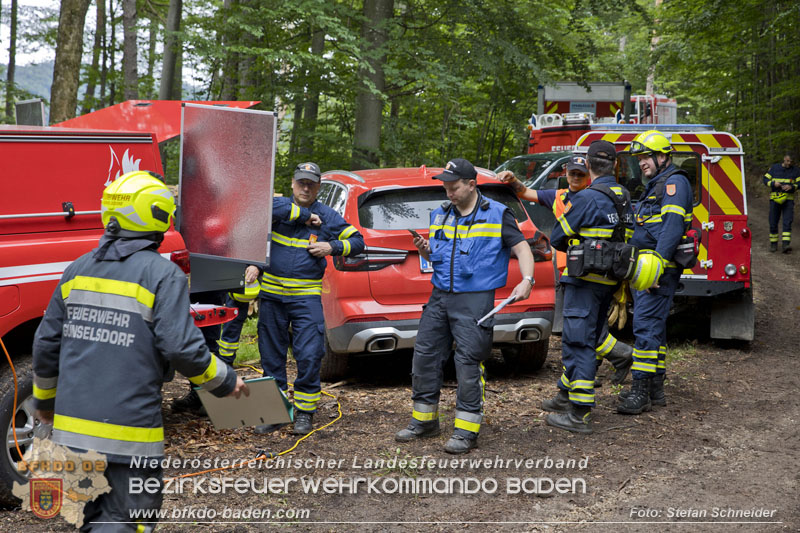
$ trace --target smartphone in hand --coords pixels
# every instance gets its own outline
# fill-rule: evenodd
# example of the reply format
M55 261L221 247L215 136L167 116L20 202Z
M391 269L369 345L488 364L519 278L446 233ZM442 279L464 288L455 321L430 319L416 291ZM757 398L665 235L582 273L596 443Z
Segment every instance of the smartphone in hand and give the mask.
M408 229L408 230L412 235L415 238L421 238L421 235L414 230L412 229Z

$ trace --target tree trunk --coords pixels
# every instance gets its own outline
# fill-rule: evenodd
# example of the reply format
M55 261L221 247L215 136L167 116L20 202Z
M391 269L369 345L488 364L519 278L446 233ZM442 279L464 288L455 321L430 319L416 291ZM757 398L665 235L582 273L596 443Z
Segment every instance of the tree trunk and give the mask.
M123 20L123 73L124 77L123 84L123 96L124 100L133 100L139 98L138 83L138 72L137 67L138 53L136 23L137 21L136 0L122 0Z
M645 91L647 95L655 94L654 84L656 63L654 62L649 66L646 81L646 89ZM659 24L659 19L654 19L654 26L650 46L651 52L655 49L660 40L657 28ZM663 0L653 0L657 10ZM655 108L651 111L655 114Z
M93 49L92 54L92 62L87 79L87 87L81 110L81 114L85 114L96 108L95 93L96 86L100 73L100 59L105 37L105 0L96 0L96 24Z
M299 90L295 97L292 128L290 137L289 154L292 155L299 153L298 142L299 134L303 117L303 94Z
M101 56L100 79L100 83L97 108L100 109L105 108L108 71L109 53L108 47L110 40L107 33L107 11L105 8L106 4L105 0L98 0L97 6L98 8L98 30L101 40L101 45L102 51ZM102 17L99 10L102 5L103 10ZM102 20L102 32L99 26L101 23Z
M226 51L224 56L222 68L220 99L225 101L234 100L235 98L239 75L238 70L238 54L231 51ZM227 23L224 30L220 32L223 50L227 50L232 45L237 43L231 23ZM224 17L228 18L232 15L233 0L224 0L222 13Z
M182 0L170 0L165 35L165 39L164 54L162 66L162 77L159 95L159 99L164 100L170 99L174 92L176 77L180 85L180 79L176 74L176 67L179 50L179 46L177 33L180 29L180 25L182 8Z
M107 103L112 106L116 101L116 76L113 74L116 73L116 43L115 39L116 33L116 10L114 0L109 0L109 9L110 31L107 45L108 49L108 70L111 74L108 89L108 98Z
M155 83L154 78L156 55L156 49L158 34L158 23L154 15L150 22L148 36L147 75L148 83L148 88L146 98L150 99L155 97L154 90Z
M258 74L255 68L255 56L252 54L237 54L238 80L238 85L235 99L244 100L250 100L255 99L257 94L261 91L258 81ZM254 47L258 47L258 41L252 33L248 31L244 31L238 37L239 42L245 46ZM252 3L251 0L238 0L238 4L245 5Z
M307 92L304 103L303 118L303 134L300 141L299 153L310 158L314 152L314 138L318 118L320 91L318 82L319 78L319 70L315 65L309 69L306 82ZM311 54L322 57L324 50L325 36L325 32L321 30L312 32L311 41Z
M364 82L359 89L356 98L355 123L351 168L354 170L378 166L380 147L383 103L382 96L385 86L385 78L383 67L385 60L385 52L382 47L388 39L387 24L393 15L394 0L364 0L364 15L366 19L361 33L364 47L363 54L371 69L364 67L360 69L359 76Z
M9 121L13 123L15 108L14 110L15 97L14 93L15 81L15 69L17 30L18 0L11 0L10 15L10 29L9 58L7 72L6 99L5 113Z
M59 20L51 97L50 122L57 123L75 117L82 51L85 20L90 0L62 0Z

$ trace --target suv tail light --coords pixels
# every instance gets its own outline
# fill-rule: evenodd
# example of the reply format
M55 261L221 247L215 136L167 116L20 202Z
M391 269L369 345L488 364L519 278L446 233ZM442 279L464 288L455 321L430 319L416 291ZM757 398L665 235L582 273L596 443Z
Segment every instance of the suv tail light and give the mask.
M368 246L362 253L355 256L335 256L333 259L334 266L337 270L344 271L373 271L382 269L391 264L395 264L402 263L406 258L409 252L407 250Z
M176 264L186 275L190 274L190 256L188 250L181 250L175 251L170 254L170 260Z

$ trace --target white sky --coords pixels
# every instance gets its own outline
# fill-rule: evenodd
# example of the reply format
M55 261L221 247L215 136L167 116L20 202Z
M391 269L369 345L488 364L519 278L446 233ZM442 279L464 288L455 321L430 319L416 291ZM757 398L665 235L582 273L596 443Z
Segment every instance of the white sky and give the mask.
M8 53L10 28L9 25L10 0L0 0L0 4L2 4L3 13L2 24L0 24L0 55L0 63L4 64L8 64ZM18 45L16 57L16 65L25 65L31 63L38 63L55 59L55 52L54 48L44 47L35 53L26 54L21 52ZM57 9L61 3L57 0L18 0L18 6L45 7ZM94 7L90 6L87 16L87 26L94 23ZM19 17L21 23L23 14L20 9Z

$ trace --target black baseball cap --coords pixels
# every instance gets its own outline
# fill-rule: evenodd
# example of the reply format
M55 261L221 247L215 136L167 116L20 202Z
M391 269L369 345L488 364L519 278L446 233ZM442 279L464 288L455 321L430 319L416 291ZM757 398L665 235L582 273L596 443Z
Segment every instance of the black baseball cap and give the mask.
M607 141L601 140L596 140L591 143L587 153L587 157L593 157L613 162L616 160L616 150L613 144Z
M431 179L438 179L444 182L454 181L460 179L477 179L477 172L472 164L464 158L457 158L452 160L448 161L442 173L435 176Z
M294 174L294 180L307 179L316 182L320 182L321 177L321 173L318 165L312 162L300 163L295 169Z
M574 170L578 170L584 173L588 173L588 170L586 166L586 158L581 155L573 155L570 159L566 166L566 171Z

